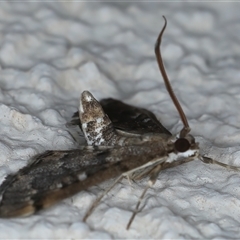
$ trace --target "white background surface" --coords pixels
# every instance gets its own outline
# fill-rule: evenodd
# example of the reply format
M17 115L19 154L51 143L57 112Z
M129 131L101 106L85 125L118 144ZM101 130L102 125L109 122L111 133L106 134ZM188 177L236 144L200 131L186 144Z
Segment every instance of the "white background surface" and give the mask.
M162 14L168 19L168 26L163 38L162 51L165 65L173 87L187 115L192 132L200 144L203 153L219 161L240 166L239 144L240 140L240 96L240 19L238 3L133 3L122 3L53 2L49 3L1 3L0 8L0 152L0 183L9 174L26 165L34 155L49 149L69 149L78 147L65 125L77 108L79 96L83 90L90 90L97 98L114 97L134 105L144 107L154 112L164 125L174 134L181 129L182 123L166 91L156 63L153 49L156 38L163 25ZM91 203L113 180L99 186L94 187L60 203L52 208L27 218L9 219L0 219L0 238L142 238L184 239L191 238L240 238L240 173L227 170L214 165L205 165L199 160L162 172L154 188L149 190L143 202L144 207L137 216L129 231L124 230L140 194L147 182L147 178L130 186L126 180L119 184L104 198L99 206L86 223L82 223L82 217Z

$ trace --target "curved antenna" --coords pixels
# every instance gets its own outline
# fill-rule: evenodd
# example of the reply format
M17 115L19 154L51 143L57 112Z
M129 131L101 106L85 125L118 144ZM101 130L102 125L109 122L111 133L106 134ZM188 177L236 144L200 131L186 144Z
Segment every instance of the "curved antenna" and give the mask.
M175 95L170 83L166 72L165 69L162 58L160 48L162 37L163 34L167 25L167 21L165 17L166 16L163 16L165 23L157 39L155 46L155 53L159 68L161 73L164 80L165 85L168 92L179 114L184 126L180 133L180 137L185 137L186 135L190 130L190 128L187 119L183 110L178 100L177 99L176 95Z

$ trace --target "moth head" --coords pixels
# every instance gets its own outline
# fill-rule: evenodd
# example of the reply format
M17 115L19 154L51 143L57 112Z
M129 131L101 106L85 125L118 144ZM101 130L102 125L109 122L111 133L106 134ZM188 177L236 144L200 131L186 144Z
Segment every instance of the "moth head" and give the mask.
M191 161L195 159L199 158L199 147L198 143L196 143L194 138L192 135L188 134L184 137L180 137L180 133L179 133L176 135L172 136L170 142L168 143L170 148L169 149L169 157L167 161L165 162L171 163L175 162L179 164L180 161L182 163Z
M184 153L189 152L190 156L192 152L193 155L194 154L199 152L199 148L198 143L195 142L195 138L192 135L188 134L184 137L176 137L175 141L174 142L174 151L178 153ZM180 136L181 133L177 135Z

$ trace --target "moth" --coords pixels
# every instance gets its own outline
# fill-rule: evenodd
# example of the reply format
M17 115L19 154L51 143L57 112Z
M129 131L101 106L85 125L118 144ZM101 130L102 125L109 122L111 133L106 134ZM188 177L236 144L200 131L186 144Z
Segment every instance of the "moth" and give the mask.
M167 168L174 167L197 159L208 164L216 164L234 170L239 170L238 167L230 166L200 155L198 144L190 133L190 128L186 117L173 91L164 67L160 49L162 36L167 25L167 19L163 16L165 23L157 39L155 47L155 54L159 68L170 96L178 111L183 124L182 130L178 133L173 135L159 122L154 114L146 109L134 107L114 99L104 99L98 102L89 91L81 93L79 111L71 123L79 125L85 137L87 145L74 150L58 151L48 151L33 158L30 164L20 170L15 174L7 176L0 188L0 218L9 218L30 215L38 211L49 207L64 199L72 196L80 191L110 179L116 178L115 183L96 199L84 217L85 222L103 196L114 187L114 185L125 177L131 180L138 180L149 176L148 184L141 195L127 227L129 228L137 212L141 202L148 188L153 186L157 179L159 172Z

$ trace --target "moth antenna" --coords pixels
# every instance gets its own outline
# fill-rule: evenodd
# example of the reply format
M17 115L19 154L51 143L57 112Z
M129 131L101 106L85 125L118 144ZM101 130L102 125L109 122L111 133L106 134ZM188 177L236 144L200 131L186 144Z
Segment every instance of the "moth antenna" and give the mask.
M157 39L155 46L155 53L158 65L161 73L164 80L165 85L168 92L179 114L184 126L180 133L181 137L184 137L190 130L190 128L187 119L183 110L172 88L164 66L161 54L160 46L161 44L162 36L164 32L167 25L167 21L165 17L166 16L163 16L165 23Z

